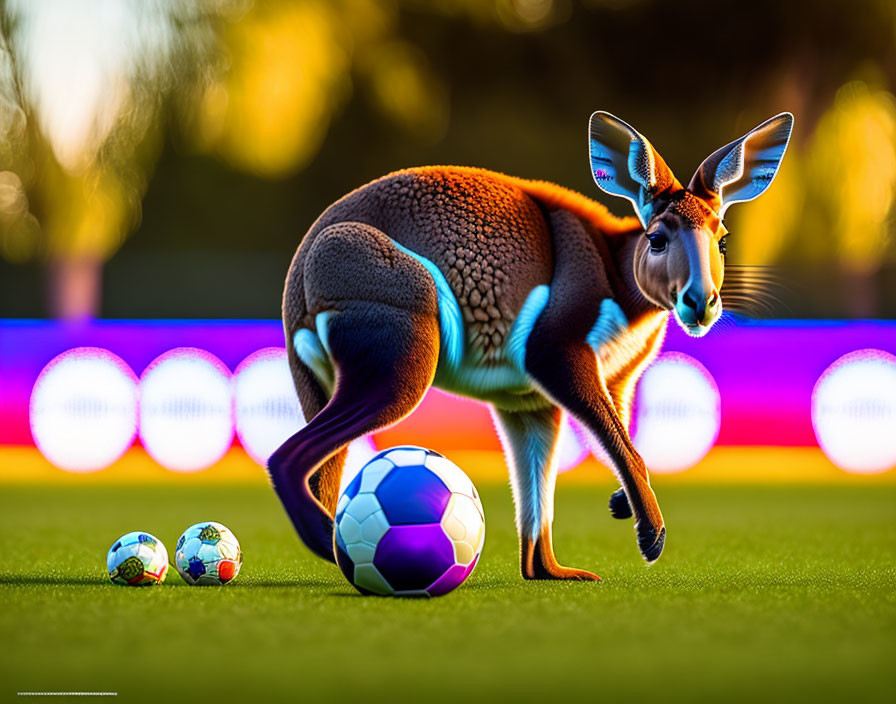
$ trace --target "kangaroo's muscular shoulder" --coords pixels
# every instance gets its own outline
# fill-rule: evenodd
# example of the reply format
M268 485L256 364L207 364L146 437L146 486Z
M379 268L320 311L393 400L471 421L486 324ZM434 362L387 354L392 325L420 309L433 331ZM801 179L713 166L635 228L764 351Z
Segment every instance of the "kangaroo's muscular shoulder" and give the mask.
M305 245L330 224L347 221L363 222L378 228L401 245L431 261L442 271L458 302L467 327L469 343L488 359L500 349L529 292L537 286L550 283L554 272L553 247L545 211L567 209L607 235L631 229L631 219L614 219L603 206L573 191L545 182L519 179L496 172L470 167L433 166L401 170L362 186L328 208L309 231Z

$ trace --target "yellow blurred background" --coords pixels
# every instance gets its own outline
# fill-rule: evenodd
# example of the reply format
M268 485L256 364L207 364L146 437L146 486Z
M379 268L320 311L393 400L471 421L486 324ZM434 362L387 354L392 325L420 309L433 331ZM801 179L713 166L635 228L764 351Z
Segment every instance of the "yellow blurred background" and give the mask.
M276 317L282 276L298 240L319 212L346 191L390 170L422 163L465 163L556 181L598 197L586 168L584 126L594 108L617 113L648 136L684 182L704 156L773 113L787 109L797 115L793 142L778 179L762 200L731 213L731 262L750 265L776 265L788 282L780 314L810 317L896 316L896 255L893 196L896 185L896 4L888 0L837 2L666 3L659 0L288 0L98 0L80 3L5 0L0 6L0 317ZM822 280L826 290L805 292ZM624 204L607 202L618 213Z

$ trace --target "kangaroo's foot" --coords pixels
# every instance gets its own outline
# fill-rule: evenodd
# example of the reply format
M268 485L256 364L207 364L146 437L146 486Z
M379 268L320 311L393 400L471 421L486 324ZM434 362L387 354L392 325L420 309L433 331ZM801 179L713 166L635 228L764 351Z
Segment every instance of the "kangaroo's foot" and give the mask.
M521 570L523 578L529 580L561 580L602 581L599 576L589 571L562 566L558 563L553 552L550 528L548 525L541 533L537 539L524 538L521 547Z
M649 564L654 562L659 558L663 551L666 535L666 530L664 526L658 530L646 522L639 521L635 526L638 544L639 549L645 561Z
M613 518L618 519L627 519L632 517L633 513L624 489L620 487L611 496L609 502L609 509Z
M575 579L585 581L600 580L598 576L588 571L565 567L558 563L553 554L550 521L553 510L556 464L551 460L555 453L562 413L557 406L547 406L538 410L514 411L498 408L492 409L510 465L521 549L521 574L526 579ZM531 537L538 532L538 538Z

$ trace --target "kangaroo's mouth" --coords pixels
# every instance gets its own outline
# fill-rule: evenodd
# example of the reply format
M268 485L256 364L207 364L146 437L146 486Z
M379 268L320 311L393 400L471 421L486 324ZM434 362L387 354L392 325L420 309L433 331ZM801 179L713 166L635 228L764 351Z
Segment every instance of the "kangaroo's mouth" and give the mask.
M710 321L709 324L705 325L695 322L684 322L679 315L676 307L672 307L672 311L676 320L681 328L685 331L687 335L697 338L702 337L708 333L712 326L715 320Z
M695 325L683 325L682 326L689 336L696 337L702 337L709 331L710 327L709 326Z

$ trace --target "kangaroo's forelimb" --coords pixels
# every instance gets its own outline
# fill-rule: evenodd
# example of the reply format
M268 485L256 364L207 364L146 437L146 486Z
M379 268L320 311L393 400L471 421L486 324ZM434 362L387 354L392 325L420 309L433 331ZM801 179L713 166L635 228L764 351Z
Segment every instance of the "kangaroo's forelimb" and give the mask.
M639 549L646 560L653 562L661 554L665 538L663 518L648 479L646 466L634 447L624 423L617 412L599 367L594 347L594 331L603 329L600 313L602 301L609 297L611 290L597 250L580 221L568 213L559 211L550 216L555 245L555 274L551 285L550 296L527 341L525 363L527 371L548 396L583 422L600 441L610 456L637 522L636 527Z
M665 328L659 327L647 335L639 351L628 359L626 363L616 370L613 376L607 383L607 388L618 416L624 428L629 429L631 425L631 410L636 385L643 372L655 358L662 344ZM610 496L609 509L612 517L618 519L627 519L632 517L632 510L624 489L620 487Z
M545 323L536 327L527 349L527 369L548 395L582 421L597 436L611 457L637 522L636 529L639 549L648 562L656 561L662 551L665 539L665 530L662 515L648 480L645 464L633 446L627 431L616 416L611 400L600 382L595 357L592 350L583 342L556 339L557 331Z

